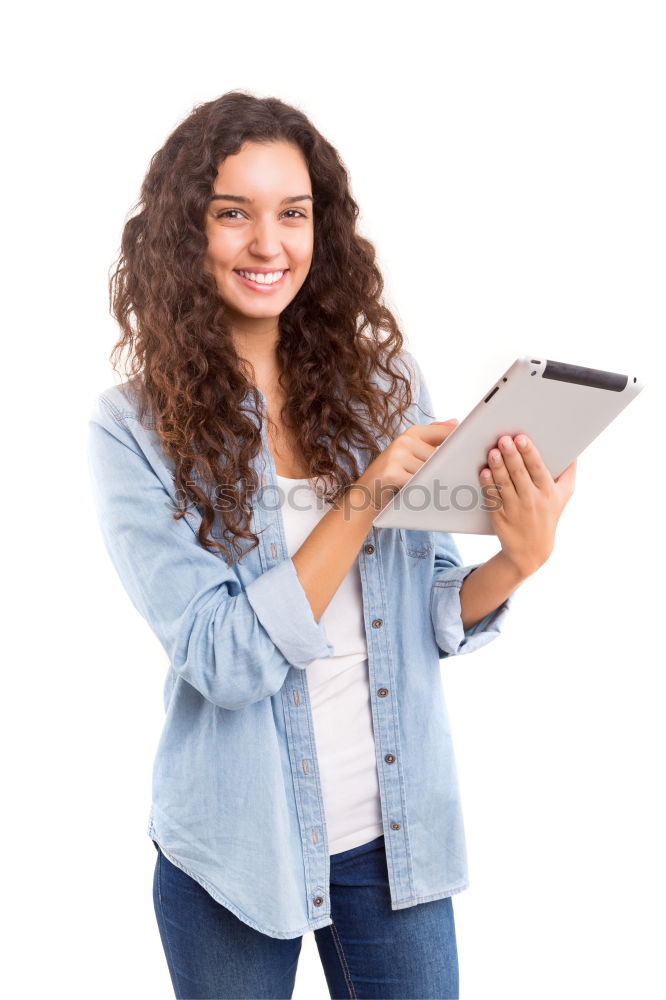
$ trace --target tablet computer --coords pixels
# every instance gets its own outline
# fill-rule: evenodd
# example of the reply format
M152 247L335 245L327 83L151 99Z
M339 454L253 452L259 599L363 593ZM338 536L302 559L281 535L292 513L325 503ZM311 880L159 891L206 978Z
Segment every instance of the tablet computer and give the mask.
M551 360L520 357L497 380L480 401L372 520L374 526L480 534L494 534L489 512L501 504L495 484L491 481L489 486L481 483L479 472L488 465L488 453L502 435L515 435L523 431L535 445L555 480L639 393L644 385L636 376L579 366Z

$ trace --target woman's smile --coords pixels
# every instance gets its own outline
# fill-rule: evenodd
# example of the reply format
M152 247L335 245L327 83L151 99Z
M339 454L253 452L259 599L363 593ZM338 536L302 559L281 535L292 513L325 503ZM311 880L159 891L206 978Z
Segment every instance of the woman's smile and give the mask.
M285 285L289 269L276 269L275 271L267 272L259 272L248 270L233 270L240 283L256 292L266 294ZM253 278L248 276L253 274Z

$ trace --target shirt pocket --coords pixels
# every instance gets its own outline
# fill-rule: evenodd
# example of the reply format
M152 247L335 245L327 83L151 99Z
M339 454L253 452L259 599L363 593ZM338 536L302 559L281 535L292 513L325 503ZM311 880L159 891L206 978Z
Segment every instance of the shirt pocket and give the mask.
M399 528L399 533L400 541L404 548L405 554L410 557L426 559L431 555L434 543L432 531Z

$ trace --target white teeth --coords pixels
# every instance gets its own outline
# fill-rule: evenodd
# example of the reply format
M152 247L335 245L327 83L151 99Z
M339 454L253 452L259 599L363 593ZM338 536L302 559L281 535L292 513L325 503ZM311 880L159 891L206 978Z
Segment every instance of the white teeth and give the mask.
M243 276L258 283L262 283L271 284L279 280L285 272L283 271L278 271L266 274L243 271L242 270L238 272Z

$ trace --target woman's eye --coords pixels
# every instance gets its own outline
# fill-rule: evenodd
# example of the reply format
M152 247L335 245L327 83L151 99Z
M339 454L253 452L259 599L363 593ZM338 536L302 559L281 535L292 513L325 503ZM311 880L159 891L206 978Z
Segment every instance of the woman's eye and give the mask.
M217 214L215 218L222 219L220 218L230 217L230 213L237 213L239 216L240 214L239 210L235 209L227 209ZM305 214L298 210L290 209L285 212L291 212L305 219Z

